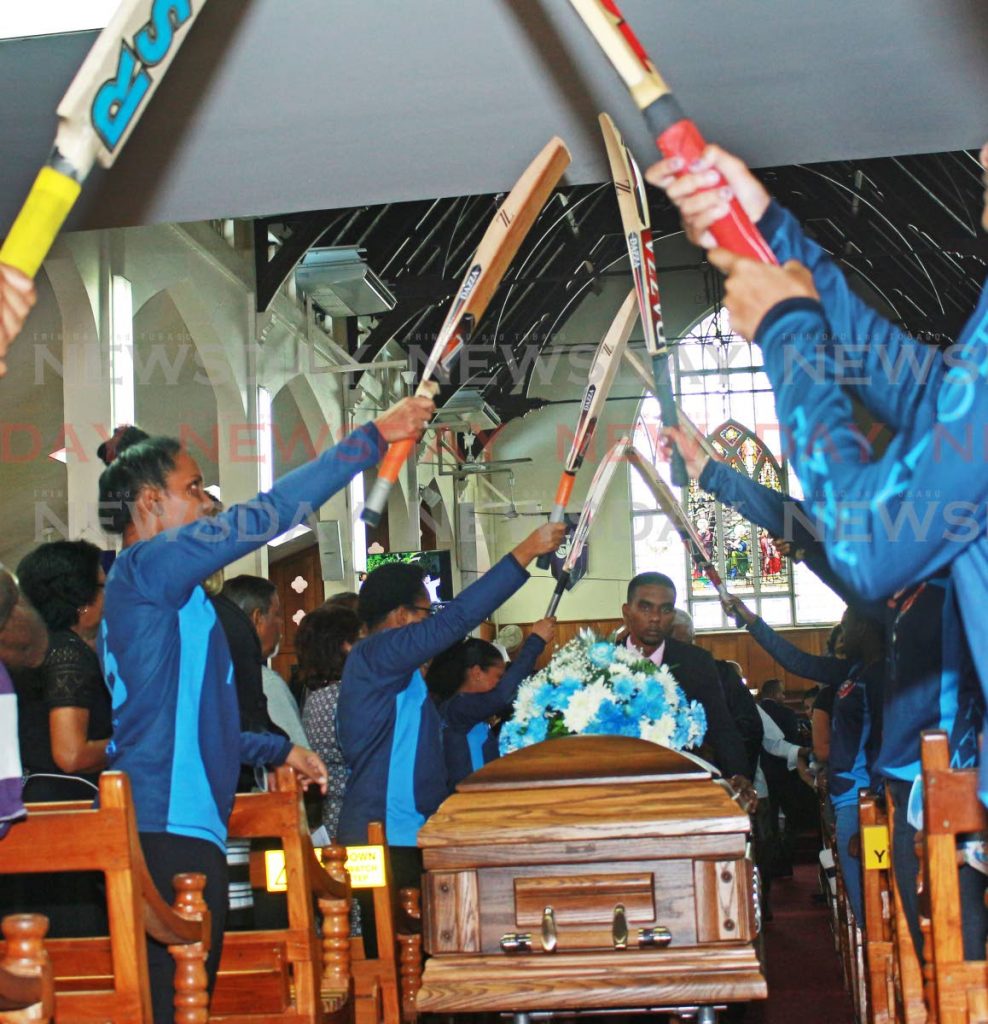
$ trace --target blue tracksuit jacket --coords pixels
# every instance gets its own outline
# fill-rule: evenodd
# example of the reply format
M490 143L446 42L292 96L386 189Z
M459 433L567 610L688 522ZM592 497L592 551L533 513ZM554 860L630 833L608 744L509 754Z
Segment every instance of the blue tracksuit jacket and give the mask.
M398 629L387 629L360 640L348 655L343 673L337 711L337 733L349 773L338 828L338 840L344 844L366 843L368 822L384 821L388 843L397 846L415 846L419 828L451 791L447 778L441 738L441 722L438 709L428 692L420 666L461 639L483 621L524 584L529 574L509 554L432 618Z
M764 316L755 340L762 347L766 370L775 391L780 422L790 437L792 458L814 516L822 523L829 562L837 574L864 599L874 600L933 576L949 565L967 637L984 692L988 692L988 633L979 619L988 586L988 536L983 529L988 483L980 447L988 413L988 291L983 290L977 308L959 338L956 349L944 356L887 322L855 296L829 256L803 235L794 219L776 203L771 205L759 225L780 261L796 258L810 268L822 300L796 299L781 302ZM843 388L857 395L869 410L897 433L885 453L877 459L854 426L850 398ZM979 789L988 803L988 771L983 763Z
M448 781L451 791L465 777L499 756L497 738L486 721L513 703L520 684L532 673L535 663L545 647L545 642L533 633L528 638L495 687L486 693L457 693L440 705L439 710L442 723L442 737Z
M270 491L215 518L202 520L126 547L117 557L106 582L104 617L97 647L105 678L112 692L113 736L108 748L109 767L129 773L140 831L169 833L212 841L223 848L241 762L261 765L284 763L292 744L282 736L242 731L227 639L200 582L221 567L254 550L298 522L301 510L317 508L360 472L376 463L385 447L375 427L368 424L308 464L281 478Z

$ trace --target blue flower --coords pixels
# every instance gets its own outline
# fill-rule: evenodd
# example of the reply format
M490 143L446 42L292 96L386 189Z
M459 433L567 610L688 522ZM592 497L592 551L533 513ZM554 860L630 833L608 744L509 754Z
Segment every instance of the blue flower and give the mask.
M564 710L568 705L569 700L573 694L583 688L583 681L573 678L567 678L554 687L554 692L551 696L549 703L552 707L558 710Z
M637 693L637 686L631 678L625 676L612 680L611 686L612 690L617 698L626 701L631 700Z
M638 692L632 700L630 705L632 713L637 717L657 720L671 712L662 685L652 684L646 684L645 688Z
M585 729L586 734L609 735L619 735L638 736L638 726L637 719L630 717L624 707L609 700L605 700L601 704L594 718Z
M525 745L523 729L519 723L512 719L504 724L501 730L499 740L499 751L501 755L507 754Z
M533 717L544 714L548 707L554 703L556 696L556 689L551 683L546 682L535 691L532 696L532 713Z
M600 668L606 668L614 661L614 645L604 641L598 641L590 646L586 653L586 655L591 664Z
M546 739L548 728L548 720L544 717L530 721L525 739L525 745L529 745L540 742Z

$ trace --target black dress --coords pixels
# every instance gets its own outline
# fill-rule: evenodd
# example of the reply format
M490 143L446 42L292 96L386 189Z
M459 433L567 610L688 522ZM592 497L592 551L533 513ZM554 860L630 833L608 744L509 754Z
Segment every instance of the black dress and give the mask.
M95 652L72 631L52 632L48 654L39 669L16 672L13 677L17 695L19 743L23 768L27 776L23 794L25 802L45 802L67 800L93 800L100 772L69 775L58 767L52 755L49 722L50 710L63 707L84 708L89 711L87 741L109 739L112 731L112 702ZM0 903L4 912L31 911L48 915L50 937L82 937L108 934L103 873L89 872L8 876L0 886Z

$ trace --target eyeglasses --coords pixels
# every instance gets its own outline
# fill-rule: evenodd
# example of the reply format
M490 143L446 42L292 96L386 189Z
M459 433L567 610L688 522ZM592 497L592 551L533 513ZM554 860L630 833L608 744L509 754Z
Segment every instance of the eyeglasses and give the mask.
M435 614L438 609L436 605L431 604L427 606L423 606L418 604L408 604L404 606L408 608L408 609L417 611L423 613L425 617L430 617Z

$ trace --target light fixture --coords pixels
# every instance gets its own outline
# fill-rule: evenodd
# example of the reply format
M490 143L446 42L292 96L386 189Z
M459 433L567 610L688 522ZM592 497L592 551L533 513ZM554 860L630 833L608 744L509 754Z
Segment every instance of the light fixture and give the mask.
M112 282L110 320L111 420L115 426L135 423L133 300L131 281L120 275L113 275Z
M64 447L48 454L48 458L63 464L67 464L67 449Z
M272 400L269 390L260 385L257 389L257 429L258 476L261 493L269 491L273 487L274 456L272 410Z
M279 536L268 542L268 547L279 547L289 542L312 532L310 527L304 523L300 523Z

